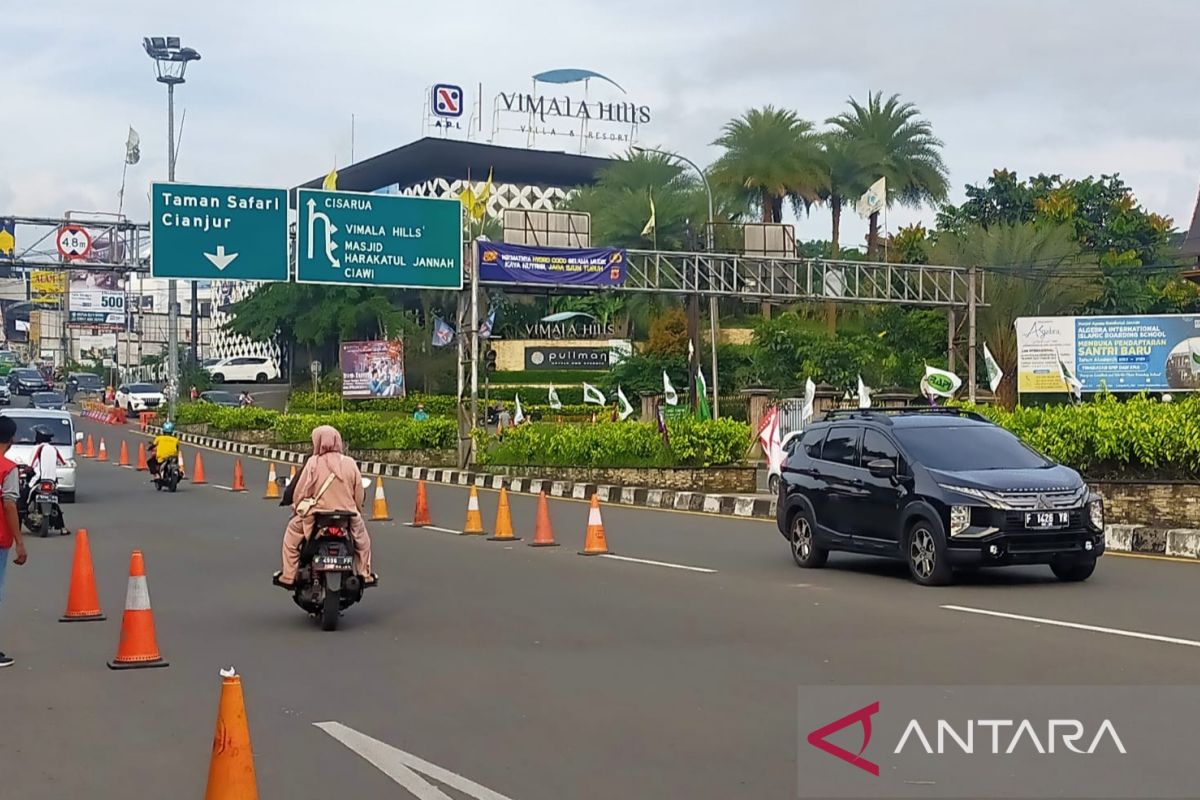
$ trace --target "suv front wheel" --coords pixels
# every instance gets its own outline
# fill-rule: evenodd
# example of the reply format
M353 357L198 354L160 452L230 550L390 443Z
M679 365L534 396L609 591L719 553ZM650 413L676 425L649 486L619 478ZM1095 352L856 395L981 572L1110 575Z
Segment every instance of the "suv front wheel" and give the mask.
M939 586L949 584L953 575L952 570L947 562L945 538L930 522L919 518L910 528L906 540L906 560L914 581L923 586Z
M791 552L797 565L803 568L820 568L826 563L828 556L828 550L817 545L815 539L814 528L810 513L807 509L801 508L796 511L792 519L790 529Z

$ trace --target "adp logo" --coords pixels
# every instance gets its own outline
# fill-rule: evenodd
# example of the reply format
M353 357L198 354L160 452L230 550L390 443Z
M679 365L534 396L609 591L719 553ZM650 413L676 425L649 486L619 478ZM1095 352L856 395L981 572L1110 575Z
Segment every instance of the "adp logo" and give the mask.
M457 119L463 115L464 95L462 88L456 85L444 83L439 83L432 86L430 101L430 109L434 116L445 119Z

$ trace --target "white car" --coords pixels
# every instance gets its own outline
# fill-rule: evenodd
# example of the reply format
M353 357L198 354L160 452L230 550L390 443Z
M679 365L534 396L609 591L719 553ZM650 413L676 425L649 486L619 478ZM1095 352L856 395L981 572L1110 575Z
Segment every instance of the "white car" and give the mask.
M204 367L215 383L232 382L253 382L264 383L271 380L278 380L281 375L278 365L271 358L243 356L226 358Z
M17 426L14 442L6 454L13 462L30 464L35 448L33 428L39 425L49 428L53 433L51 444L66 463L57 467L58 489L60 500L67 503L74 502L76 494L76 462L73 451L74 442L83 439L83 434L75 432L71 415L64 411L19 408L5 410L3 415L14 420Z
M165 396L160 390L151 384L145 383L130 383L119 386L115 393L114 405L131 413L145 411L156 410L165 403Z
M773 468L769 468L768 473L768 491L773 494L778 494L781 478L781 473ZM789 442L801 434L804 430L796 430L788 433L784 436L781 442L781 447L786 455Z

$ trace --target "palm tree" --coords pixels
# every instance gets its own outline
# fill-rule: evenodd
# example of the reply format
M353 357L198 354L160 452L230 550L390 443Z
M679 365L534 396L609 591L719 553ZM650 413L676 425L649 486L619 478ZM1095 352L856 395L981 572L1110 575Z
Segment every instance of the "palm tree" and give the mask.
M818 139L811 122L800 118L793 112L768 105L760 109L752 109L725 124L722 134L713 142L726 150L712 167L713 182L718 186L729 189L745 200L746 208L758 208L763 223L782 222L783 201L789 198L806 208L819 199L817 189L821 183Z
M830 208L832 220L831 241L831 258L836 259L840 256L840 228L842 211L846 204L853 201L869 188L881 159L877 145L872 142L851 137L839 129L822 134L819 141L820 149L821 182L818 187L817 197Z
M887 204L896 201L907 206L918 206L927 202L939 202L946 197L948 189L948 171L941 157L942 141L933 135L931 123L920 116L920 112L912 103L902 103L896 94L883 101L881 92L869 93L866 105L859 104L852 96L848 101L850 109L826 121L836 130L875 149L872 181L880 177L885 177L888 191ZM871 215L868 245L869 258L875 259L879 236L877 213Z

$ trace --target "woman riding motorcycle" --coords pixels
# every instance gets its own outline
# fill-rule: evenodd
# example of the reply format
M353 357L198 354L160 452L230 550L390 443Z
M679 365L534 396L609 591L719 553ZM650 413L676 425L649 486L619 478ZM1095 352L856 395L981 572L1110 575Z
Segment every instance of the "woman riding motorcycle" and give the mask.
M343 443L339 432L331 426L322 425L312 431L313 452L296 478L292 495L293 514L285 530L282 548L283 569L274 574L278 583L290 589L295 582L298 570L301 544L312 532L316 512L357 511L351 522L350 531L355 546L355 571L369 587L376 582L377 577L371 570L371 542L362 515L365 496L361 473L355 461L343 453ZM301 516L298 509L302 500L317 497L319 493L319 498L307 515ZM321 489L330 475L335 476L322 493Z

